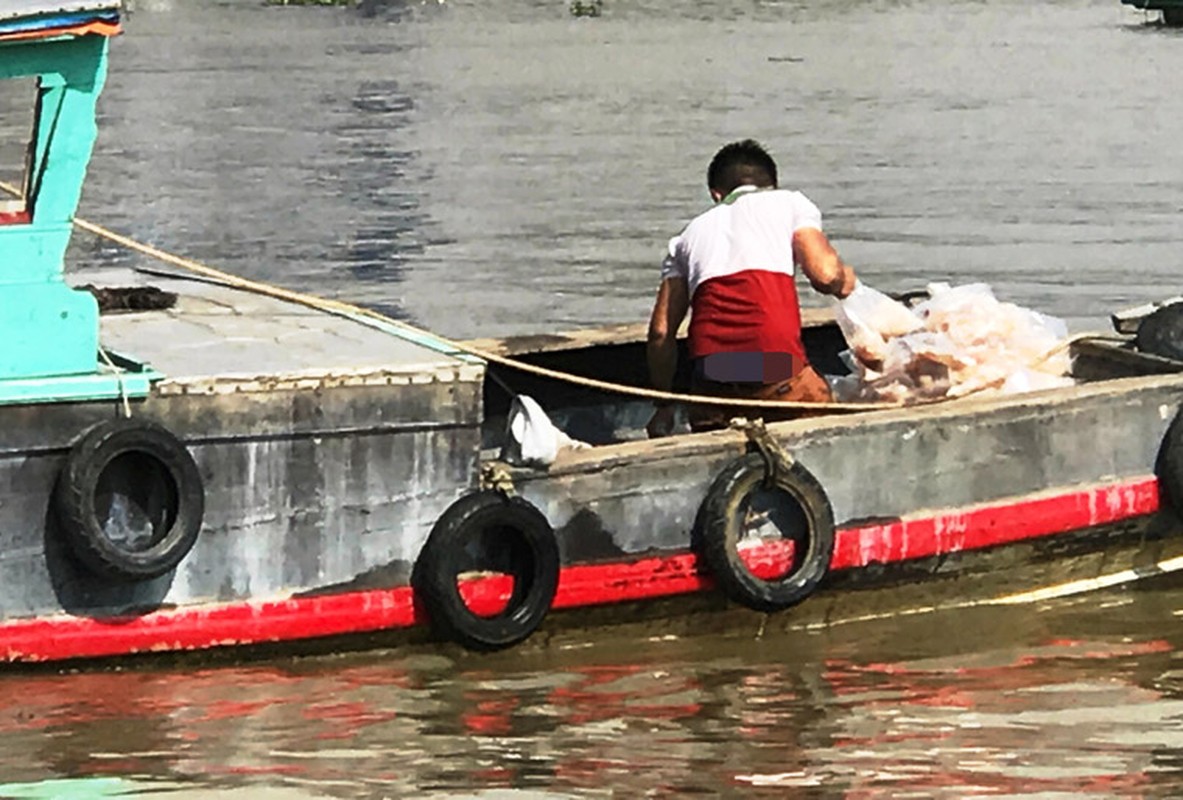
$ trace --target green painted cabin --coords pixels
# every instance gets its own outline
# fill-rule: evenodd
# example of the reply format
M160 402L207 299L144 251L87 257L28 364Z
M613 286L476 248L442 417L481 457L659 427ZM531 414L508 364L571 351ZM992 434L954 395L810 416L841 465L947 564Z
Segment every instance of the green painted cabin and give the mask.
M49 2L42 0L8 0L0 6L0 89L26 123L5 119L4 132L27 131L24 141L6 141L0 208L0 403L95 399L128 392L128 376L100 356L98 306L92 294L69 287L64 279L64 260L96 134L96 106L106 75L109 40L120 31L120 0L84 0Z

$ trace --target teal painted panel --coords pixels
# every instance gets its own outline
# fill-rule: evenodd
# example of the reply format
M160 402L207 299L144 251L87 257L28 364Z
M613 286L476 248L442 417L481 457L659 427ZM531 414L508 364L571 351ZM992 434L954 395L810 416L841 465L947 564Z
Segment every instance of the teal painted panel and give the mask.
M93 36L47 41L15 42L4 48L4 55L0 62L0 78L41 75L46 76L56 76L59 82L69 83L96 94L94 83L101 84L105 69L106 37Z
M95 357L98 347L98 307L94 297L87 292L75 290L60 282L35 284L16 284L3 287L3 299L0 308L0 379L91 373L95 371Z
M38 782L14 783L0 784L0 797L16 800L93 800L131 796L138 787L122 778L114 777L96 777L94 778L76 778L52 779Z
M164 378L162 374L143 364L116 353L108 352L106 359L92 361L91 374L0 380L0 405L7 405L98 400L136 399L145 397L150 393L153 383ZM108 359L119 369L115 370L106 363Z
M95 374L98 339L98 307L90 293L73 290L63 282L64 258L96 134L95 105L106 76L107 37L87 36L69 39L31 42L0 49L0 79L39 77L40 107L32 170L32 222L0 229L0 380Z
M71 222L76 211L97 131L95 116L96 101L105 81L107 44L106 37L88 36L70 40L32 43L4 51L0 63L0 79L40 77L41 108L33 167L33 219L29 227L35 237L44 227L51 236L57 233L58 226ZM26 252L16 249L17 242L5 242L6 247L0 254L0 263L7 264L36 259L38 251ZM28 267L34 272L41 272L39 264Z
M47 141L39 141L33 183L33 226L71 221L76 211L97 131L95 116L96 97L102 82L101 74L92 87L81 87L73 83L45 90L40 133Z
M149 395L152 382L164 377L158 373L146 373L118 376L107 374L96 374L33 379L29 378L6 380L0 380L0 405L23 405L41 403L94 401L99 400L139 399Z
M42 225L35 228L31 225L10 225L0 226L0 285L47 282L61 279L65 255L73 228L68 222L55 225ZM4 299L7 303L6 290L0 288L5 294Z

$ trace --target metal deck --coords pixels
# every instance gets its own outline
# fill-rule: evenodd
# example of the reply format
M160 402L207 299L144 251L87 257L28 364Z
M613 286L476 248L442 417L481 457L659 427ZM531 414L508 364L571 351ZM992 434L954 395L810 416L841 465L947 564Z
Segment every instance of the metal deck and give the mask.
M474 380L483 372L483 362L454 349L450 344L430 335L365 317L353 318L197 278L165 277L124 269L77 273L69 276L71 284L110 287L152 286L178 295L176 306L168 310L105 313L101 318L100 339L103 347L145 363L166 376L157 387L162 394L258 389L260 382L278 388L311 388L317 385L364 385L372 383L409 383L446 379Z

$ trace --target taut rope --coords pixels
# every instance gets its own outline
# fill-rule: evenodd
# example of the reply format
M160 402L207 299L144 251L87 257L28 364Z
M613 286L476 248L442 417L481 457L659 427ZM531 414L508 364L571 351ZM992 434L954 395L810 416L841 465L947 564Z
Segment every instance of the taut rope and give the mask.
M366 308L349 303L285 289L274 285L243 278L168 252L118 233L99 225L77 217L72 221L76 227L152 258L233 287L356 319L360 317L419 336L430 337L459 352L490 362L542 377L612 393L652 400L661 400L695 404L749 408L808 409L836 412L855 412L909 407L899 403L859 403L783 401L730 398L669 392L603 381L530 364L449 339ZM1060 343L1038 361L1044 361L1075 342L1085 339L1112 338L1101 334L1080 334ZM0 181L0 189L19 197L21 192L10 184ZM934 402L948 402L943 398Z

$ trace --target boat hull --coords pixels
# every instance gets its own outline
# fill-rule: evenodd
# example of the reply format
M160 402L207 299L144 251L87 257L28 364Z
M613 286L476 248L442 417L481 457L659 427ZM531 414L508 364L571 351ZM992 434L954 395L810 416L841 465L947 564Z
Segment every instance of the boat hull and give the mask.
M1102 380L1068 390L770 425L776 441L820 479L838 523L828 574L815 595L777 615L758 614L726 600L690 545L695 516L714 474L751 446L744 434L734 430L619 443L570 453L548 469L504 467L513 491L543 511L558 537L562 566L552 612L531 642L574 645L611 628L618 635L682 635L698 630L793 630L980 603L1027 602L1131 579L1183 554L1183 532L1164 500L1155 467L1167 428L1178 412L1181 382L1174 374ZM307 652L352 646L436 644L409 579L413 564L433 522L452 501L475 488L478 423L436 429L405 420L383 402L392 393L355 389L330 399L322 387L319 406L296 394L254 398L249 434L229 431L230 420L244 420L241 393L155 398L143 406L185 436L206 477L210 509L197 547L175 572L142 585L114 585L92 576L54 545L52 516L43 508L71 436L95 418L90 404L5 409L26 441L10 441L3 467L9 485L22 487L24 518L10 518L4 529L28 534L12 544L5 562L6 616L0 624L0 657L11 662L40 662L214 650L237 657L278 648ZM495 603L499 587L478 577L465 585L468 597ZM339 423L378 417L388 422L383 430ZM259 475L266 471L285 476L282 492ZM456 397L456 387L439 384L430 390ZM434 468L408 472L407 464L433 463ZM478 384L468 384L471 413ZM359 544L369 539L373 555L365 556Z

